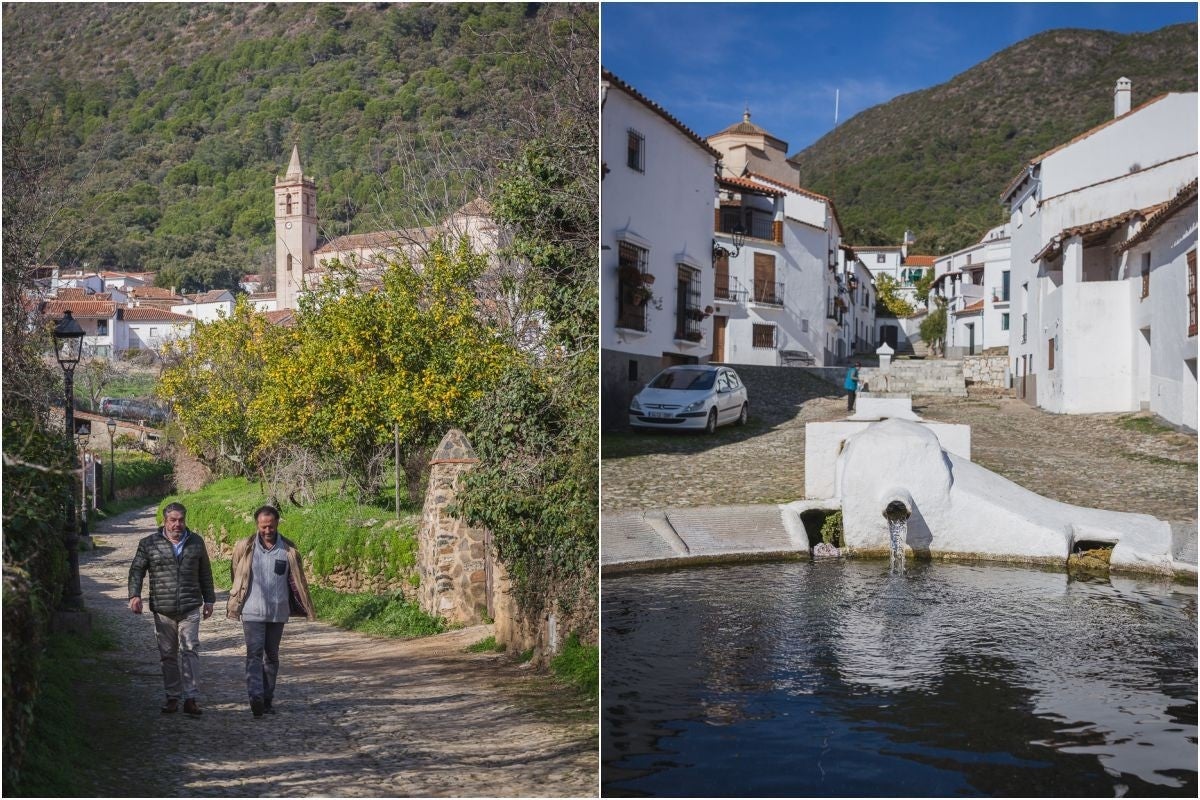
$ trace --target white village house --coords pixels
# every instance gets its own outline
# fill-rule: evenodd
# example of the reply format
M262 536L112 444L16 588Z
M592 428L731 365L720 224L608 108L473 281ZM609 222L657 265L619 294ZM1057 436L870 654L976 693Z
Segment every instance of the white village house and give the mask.
M929 271L934 270L934 256L909 254L909 246L913 241L913 234L906 230L903 245L849 245L852 255L869 268L876 281L885 275L895 283L897 296L909 303L916 312L910 317L895 317L886 313L874 315L871 339L874 348L881 344L886 344L898 353L912 353L916 349L914 345L920 338L918 329L926 314L925 306L918 301L916 283Z
M600 294L602 314L600 329L602 365L601 388L601 418L606 427L623 424L631 397L661 368L674 364L699 363L712 353L714 176L719 153L662 108L606 70L601 79L601 157L602 161Z
M1017 394L1036 406L1062 413L1135 411L1145 408L1178 425L1196 430L1195 251L1196 247L1197 93L1170 93L1131 109L1131 83L1122 77L1114 92L1114 118L1033 159L1002 193L1010 212L1012 270L1010 360Z
M1011 278L1010 238L1005 223L990 230L977 243L936 259L934 267L936 275L929 297L945 300L947 319L944 354L948 358L979 354L986 349L1009 347L1011 316L1009 311Z

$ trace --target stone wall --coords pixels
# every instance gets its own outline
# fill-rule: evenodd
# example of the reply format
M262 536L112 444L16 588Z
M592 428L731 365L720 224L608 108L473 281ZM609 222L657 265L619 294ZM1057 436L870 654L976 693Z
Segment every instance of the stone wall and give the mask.
M417 596L424 611L443 617L451 623L468 625L480 623L489 613L489 542L486 530L473 528L448 512L448 507L455 502L460 477L478 463L474 450L461 431L454 429L447 433L433 454L418 540L420 586Z
M966 356L962 358L963 377L968 385L979 385L1000 388L1008 388L1009 378L1009 359L1006 355L988 355Z

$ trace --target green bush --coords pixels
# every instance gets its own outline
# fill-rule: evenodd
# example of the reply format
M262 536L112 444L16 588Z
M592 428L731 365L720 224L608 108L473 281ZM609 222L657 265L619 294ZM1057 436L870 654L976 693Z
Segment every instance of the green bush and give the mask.
M574 633L566 638L562 650L551 662L551 669L558 677L592 700L599 699L599 646L582 644Z
M397 638L412 638L440 633L447 628L443 619L426 614L415 602L406 601L400 593L389 595L357 594L346 594L315 586L310 589L318 618L339 627L368 634Z
M843 516L841 510L835 510L827 515L822 523L821 532L822 542L839 548L844 546L843 529Z

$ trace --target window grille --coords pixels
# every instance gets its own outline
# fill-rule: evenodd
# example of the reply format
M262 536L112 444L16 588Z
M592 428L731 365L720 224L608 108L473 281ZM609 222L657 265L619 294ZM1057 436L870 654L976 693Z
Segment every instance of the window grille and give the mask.
M627 166L632 169L644 173L645 169L644 153L645 147L645 139L643 135L631 128L627 133Z
M776 326L767 324L754 324L752 330L752 343L754 348L774 348L776 345Z

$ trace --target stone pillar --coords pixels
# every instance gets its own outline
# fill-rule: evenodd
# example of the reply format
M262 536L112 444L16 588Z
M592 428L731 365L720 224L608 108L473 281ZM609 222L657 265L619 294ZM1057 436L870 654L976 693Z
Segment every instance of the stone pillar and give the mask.
M485 530L473 528L446 511L455 501L461 476L477 464L478 458L462 431L453 428L445 436L434 452L430 462L431 468L418 539L420 585L418 596L422 608L428 613L439 615L452 623L469 625L481 622L488 611L488 554Z
M889 371L891 359L895 351L884 342L876 351L879 359L879 367L881 371Z
M1074 236L1067 239L1063 244L1062 252L1063 256L1063 284L1081 283L1083 279L1083 249L1081 236Z

